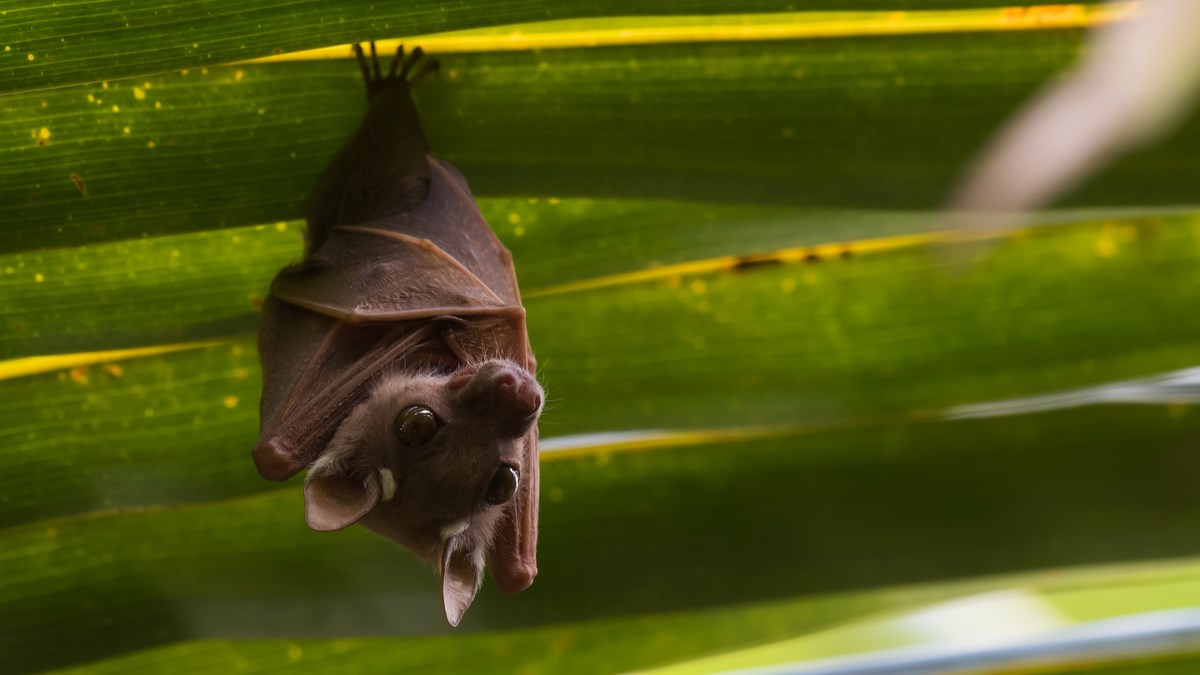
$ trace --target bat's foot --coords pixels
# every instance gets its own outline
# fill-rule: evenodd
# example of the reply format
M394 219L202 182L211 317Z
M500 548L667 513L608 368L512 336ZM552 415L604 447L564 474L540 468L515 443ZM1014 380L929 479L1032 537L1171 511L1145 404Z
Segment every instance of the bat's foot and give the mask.
M368 99L372 99L379 91L397 84L411 88L427 76L437 71L440 65L437 59L429 59L422 61L424 53L420 47L416 47L406 55L403 45L399 47L386 75L382 73L377 55L375 42L371 40L369 61L360 44L355 44L354 49L367 89Z

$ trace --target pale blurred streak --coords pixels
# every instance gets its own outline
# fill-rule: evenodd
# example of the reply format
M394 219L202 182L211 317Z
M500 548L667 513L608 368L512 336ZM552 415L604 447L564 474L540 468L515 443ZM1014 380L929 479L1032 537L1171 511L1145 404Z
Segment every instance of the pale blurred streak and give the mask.
M1023 415L1086 406L1112 404L1127 404L1184 406L1200 404L1200 366L1144 378L1107 383L1089 387L1026 397L961 405L946 410L941 416L945 419L965 419Z
M1024 640L982 648L962 647L952 644L932 643L866 653L843 658L805 661L759 667L724 670L721 675L956 675L1025 672L1029 673L1080 672L1088 666L1104 667L1105 662L1128 664L1140 662L1147 668L1138 672L1150 672L1155 660L1169 661L1172 656L1191 654L1200 646L1200 611L1194 607L1121 616L1087 622L1050 632L1036 632Z
M1000 130L971 168L949 206L961 215L952 223L969 231L1004 229L1020 225L1020 213L1040 207L1074 187L1120 154L1151 142L1173 129L1188 110L1200 88L1200 0L1145 0L1132 19L1095 27L1079 64L1040 92Z

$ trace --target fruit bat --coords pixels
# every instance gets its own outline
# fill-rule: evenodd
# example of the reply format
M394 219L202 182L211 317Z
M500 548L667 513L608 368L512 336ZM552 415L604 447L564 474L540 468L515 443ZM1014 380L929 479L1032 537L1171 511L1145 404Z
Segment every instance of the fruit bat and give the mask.
M263 305L259 341L264 380L260 435L252 456L262 477L280 482L307 468L304 490L306 524L315 531L333 531L358 523L404 546L439 569L446 619L456 627L479 587L486 564L501 592L514 593L526 589L535 578L539 466L537 420L545 397L537 381L511 256L482 218L463 176L452 166L431 156L411 95L411 87L438 67L417 48L405 58L403 46L383 75L372 42L370 59L354 46L367 89L368 111L356 134L325 171L310 200L304 259L278 273Z

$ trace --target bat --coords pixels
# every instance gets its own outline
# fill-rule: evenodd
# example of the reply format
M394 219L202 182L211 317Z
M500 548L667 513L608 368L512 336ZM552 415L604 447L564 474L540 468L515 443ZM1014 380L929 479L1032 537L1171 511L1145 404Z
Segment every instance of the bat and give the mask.
M278 273L262 309L259 344L263 375L260 434L252 455L261 476L281 482L308 468L304 487L305 523L315 531L335 531L357 523L404 546L439 570L446 621L457 626L480 586L485 565L500 591L513 594L530 586L536 574L539 465L537 422L545 395L538 382L511 256L484 221L460 172L430 154L410 89L438 67L417 48L405 57L403 46L383 75L373 42L369 61L358 44L354 48L366 85L369 108L356 134L327 167L310 200L304 259Z

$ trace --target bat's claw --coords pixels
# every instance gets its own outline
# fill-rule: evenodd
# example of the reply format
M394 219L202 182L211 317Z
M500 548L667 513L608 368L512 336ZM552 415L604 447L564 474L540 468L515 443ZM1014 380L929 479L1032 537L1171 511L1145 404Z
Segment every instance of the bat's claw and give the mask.
M414 86L421 80L438 70L440 63L435 59L427 59L423 61L424 53L420 47L416 47L406 55L403 45L399 47L386 75L382 73L378 59L375 42L371 40L369 60L360 44L355 44L354 49L367 89L369 99L384 87L393 86L397 83L410 87Z

